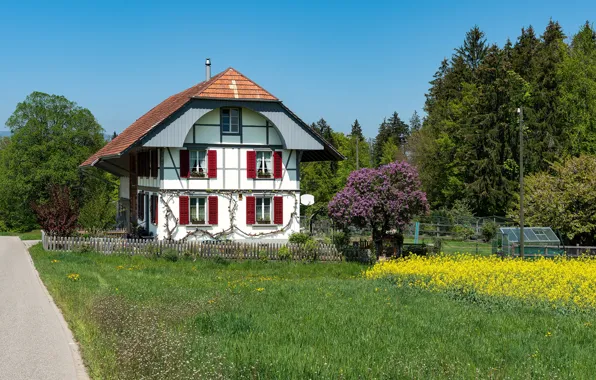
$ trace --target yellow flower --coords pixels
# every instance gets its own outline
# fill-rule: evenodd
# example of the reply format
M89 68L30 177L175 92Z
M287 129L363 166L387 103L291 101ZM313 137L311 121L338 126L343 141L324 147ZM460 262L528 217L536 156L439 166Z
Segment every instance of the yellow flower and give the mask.
M120 265L116 267L117 270L121 270L125 268L121 265Z
M547 337L553 336L552 335L552 334L549 330L545 335Z
M57 263L60 261L56 259L55 259L50 262L52 263Z
M67 275L67 278L72 281L78 281L80 277L79 274L73 273Z
M519 259L501 259L497 257L484 257L465 254L426 257L412 256L405 258L380 262L364 272L364 276L369 279L388 278L394 279L398 287L406 286L438 291L456 290L496 297L507 297L532 302L536 301L550 304L555 309L564 306L578 308L596 308L596 259L589 258L573 259L562 258L550 259L541 258L533 261Z
M262 288L256 288L257 293L258 292L261 292L265 290L265 289L261 287Z

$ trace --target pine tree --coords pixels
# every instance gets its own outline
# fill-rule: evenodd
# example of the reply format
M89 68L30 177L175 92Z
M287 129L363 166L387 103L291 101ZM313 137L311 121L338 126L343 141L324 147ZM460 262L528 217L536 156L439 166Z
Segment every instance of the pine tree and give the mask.
M115 130L112 135L111 140L115 139L118 135Z

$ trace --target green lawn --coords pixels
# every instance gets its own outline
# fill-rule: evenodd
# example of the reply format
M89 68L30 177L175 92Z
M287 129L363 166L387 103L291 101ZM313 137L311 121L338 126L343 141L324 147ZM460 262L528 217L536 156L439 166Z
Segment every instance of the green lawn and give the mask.
M447 254L460 253L472 253L482 255L488 255L492 254L492 247L491 243L486 243L480 240L478 241L469 241L447 240L448 239L442 241L442 252ZM420 238L418 243L423 243L432 244L433 242L432 238ZM411 238L406 238L403 242L409 243L413 243L415 239Z
M39 230L34 230L32 231L20 233L16 232L0 232L0 236L16 236L20 237L21 240L41 240L41 231Z
M44 282L62 310L82 348L83 357L94 379L272 378L285 379L472 378L592 378L596 370L596 316L592 314L565 314L547 309L481 304L451 296L398 287L385 280L366 280L361 277L363 266L345 263L328 264L202 261L193 262L104 255L46 252L38 245L30 251ZM66 278L70 274L80 275L76 281Z

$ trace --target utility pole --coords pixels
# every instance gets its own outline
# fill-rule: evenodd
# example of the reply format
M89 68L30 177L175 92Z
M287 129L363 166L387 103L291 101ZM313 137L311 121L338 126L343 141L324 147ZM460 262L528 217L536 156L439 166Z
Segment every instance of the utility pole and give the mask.
M356 136L356 170L360 169L359 168L359 136Z
M520 223L520 237L519 241L520 245L520 256L523 260L524 256L524 203L524 176L523 153L523 111L522 107L517 109L519 116L519 150L520 160L519 158L520 175L519 179L520 185L520 209L519 213Z

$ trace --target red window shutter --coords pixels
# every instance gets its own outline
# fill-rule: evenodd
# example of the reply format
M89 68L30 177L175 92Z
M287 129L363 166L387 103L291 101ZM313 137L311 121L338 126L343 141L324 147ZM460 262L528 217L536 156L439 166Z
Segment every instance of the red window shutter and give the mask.
M282 159L282 152L280 151L276 151L274 152L273 153L273 164L274 178L279 179L277 178L282 178L283 169L282 164L283 160Z
M189 151L187 150L180 150L180 176L183 178L189 178L190 176L190 158Z
M274 199L273 211L274 213L274 224L278 224L279 225L283 224L284 213L283 212L283 197L279 196L275 196Z
M187 196L180 196L179 199L179 223L182 225L188 225L189 223L189 197Z
M215 150L210 150L207 152L208 168L208 178L216 178L217 176L217 151Z
M247 178L256 178L256 152L254 151L247 151Z
M158 176L158 166L159 166L158 162L159 162L158 158L159 154L159 150L155 149L151 151L151 177L157 178Z
M246 199L246 222L249 226L256 223L255 207L256 207L255 201L255 197L253 196L247 196Z
M216 196L209 196L208 199L208 216L209 218L208 223L212 225L218 224L218 197Z

